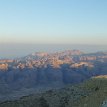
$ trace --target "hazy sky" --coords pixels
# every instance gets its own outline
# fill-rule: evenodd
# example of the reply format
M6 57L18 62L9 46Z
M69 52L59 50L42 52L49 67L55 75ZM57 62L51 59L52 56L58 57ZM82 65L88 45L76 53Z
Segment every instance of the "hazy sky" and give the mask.
M25 43L23 42L29 43L33 42L34 43L79 43L91 44L89 43L96 44L107 44L107 0L0 0L0 42L12 42Z
M107 0L0 0L0 44L2 48L3 48L2 44L7 44L7 50L8 48L8 44L37 44L86 44L91 45L89 44L96 45L107 45ZM3 49L0 49L0 51L3 51ZM20 48L16 45L17 47L15 48Z

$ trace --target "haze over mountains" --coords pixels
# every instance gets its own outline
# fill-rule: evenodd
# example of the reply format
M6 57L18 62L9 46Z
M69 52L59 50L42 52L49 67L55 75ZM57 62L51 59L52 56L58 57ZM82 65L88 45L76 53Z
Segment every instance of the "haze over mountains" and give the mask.
M1 54L0 58L11 58L11 59L19 57L26 56L26 55L36 51L38 52L42 52L45 51L51 53L55 53L55 52L67 50L72 49L77 49L83 51L87 53L91 53L94 52L92 53L99 51L107 51L106 46L107 48L107 45L97 45L93 44L95 45L90 44L92 45L84 44L76 44L78 45L74 44L33 44L25 43L27 44L21 43L0 43L0 54Z

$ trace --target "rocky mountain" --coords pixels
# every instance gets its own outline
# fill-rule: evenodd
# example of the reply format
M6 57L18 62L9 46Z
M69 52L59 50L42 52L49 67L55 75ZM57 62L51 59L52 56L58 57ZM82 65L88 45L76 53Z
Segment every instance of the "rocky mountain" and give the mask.
M79 83L84 81L92 77L93 76L95 76L107 74L107 53L105 52L89 53L87 54L78 50L68 50L68 51L52 53L40 52L33 53L27 56L21 58L13 59L15 60L7 59L1 59L0 62L0 88L1 86L0 91L1 99L5 98L8 94L13 93L17 93L12 91L19 91L19 89L22 93L26 88L26 90L30 89L32 90L39 89L43 90L53 88L60 88L66 86L64 85ZM32 93L32 91L28 90L30 91L25 93Z

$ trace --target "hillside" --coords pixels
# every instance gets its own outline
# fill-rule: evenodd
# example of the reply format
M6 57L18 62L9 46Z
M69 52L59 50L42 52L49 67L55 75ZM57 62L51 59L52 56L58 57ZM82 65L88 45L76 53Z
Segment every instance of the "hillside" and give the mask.
M33 95L27 96L23 96L25 97L20 98L20 100L12 101L7 101L5 102L0 104L0 107L105 107L106 102L105 104L104 102L107 98L107 79L105 78L93 78L83 83L76 85L72 86L70 85L64 88L56 90L50 90L45 92L45 93Z

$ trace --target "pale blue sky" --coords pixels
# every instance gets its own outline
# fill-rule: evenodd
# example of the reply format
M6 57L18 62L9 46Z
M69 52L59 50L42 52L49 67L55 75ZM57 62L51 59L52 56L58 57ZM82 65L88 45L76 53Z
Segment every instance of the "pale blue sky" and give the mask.
M50 43L55 44L61 43L62 44L96 44L107 45L107 0L0 0L0 43L25 43L46 44Z

